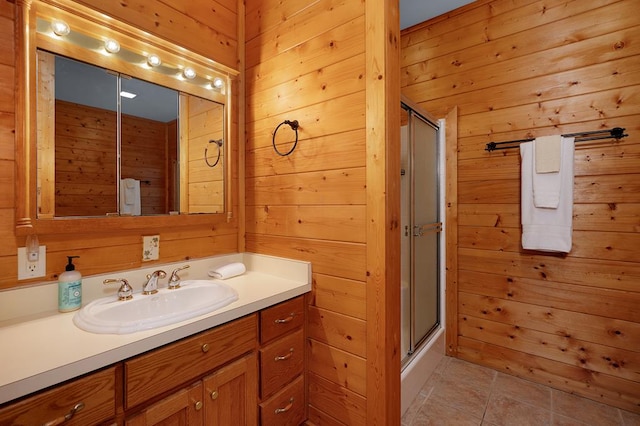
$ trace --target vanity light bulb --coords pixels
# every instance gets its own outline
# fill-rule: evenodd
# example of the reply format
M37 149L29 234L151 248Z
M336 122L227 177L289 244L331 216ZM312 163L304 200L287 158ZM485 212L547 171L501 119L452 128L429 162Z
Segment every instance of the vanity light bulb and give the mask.
M120 51L120 47L119 43L115 40L111 39L107 39L105 42L105 50L110 53L114 54Z
M220 78L215 78L212 83L213 87L219 89L223 87L224 83L222 79Z
M188 67L183 70L183 75L185 78L190 80L195 78L197 74L193 68Z
M65 22L60 20L53 20L51 24L51 28L54 33L55 34L59 36L64 36L69 34L70 33L70 29L69 25Z
M158 55L152 54L150 54L147 58L147 64L153 67L158 66L161 64L161 60Z

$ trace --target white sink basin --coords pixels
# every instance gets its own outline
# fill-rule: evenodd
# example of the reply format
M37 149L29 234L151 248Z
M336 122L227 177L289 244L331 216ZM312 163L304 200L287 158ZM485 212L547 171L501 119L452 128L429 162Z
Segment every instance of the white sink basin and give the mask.
M89 303L74 315L73 321L76 326L83 330L95 333L110 334L127 334L172 324L212 312L238 300L237 292L228 285L217 281L201 280L183 280L180 288L173 290L163 288L153 295L143 295L137 292L131 300L121 301L114 296L102 298Z

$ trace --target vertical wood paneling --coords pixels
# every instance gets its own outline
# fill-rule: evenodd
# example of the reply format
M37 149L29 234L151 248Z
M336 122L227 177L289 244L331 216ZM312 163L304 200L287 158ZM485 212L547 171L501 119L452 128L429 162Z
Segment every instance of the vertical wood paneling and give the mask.
M47 275L42 279L25 281L25 283L54 280L66 264L65 255L79 254L78 269L87 275L140 267L142 263L142 235L161 234L160 262L176 261L238 251L238 218L236 214L228 224L225 218L185 229L149 229L144 231L119 229L117 225L105 227L104 232L87 235L66 234L62 235L39 235L40 243L47 246ZM108 2L89 0L77 3L94 8L235 69L238 65L237 2L229 0L180 2L153 0L126 2ZM0 6L0 95L0 195L0 235L4 238L0 252L0 266L5 273L0 277L0 288L11 288L24 282L17 282L17 247L24 246L24 237L15 237L16 218L14 212L16 200L14 171L16 167L15 114L15 40L14 25L16 6L13 2L1 1ZM143 186L142 191L165 205L166 198ZM225 22L223 31L217 29L216 22L220 18ZM238 196L233 196L233 211L238 212ZM234 191L238 191L237 172L232 183ZM238 129L230 129L230 134L237 139ZM142 158L150 158L152 154L145 153ZM239 112L237 99L234 111ZM90 181L97 185L98 177ZM238 158L237 146L233 157ZM232 121L233 127L238 125L238 121ZM167 179L159 176L165 185Z
M449 326L455 327L448 352L479 363L628 410L640 412L640 319L635 312L640 298L640 258L637 253L640 242L640 188L639 137L640 49L631 41L640 37L637 15L639 1L588 1L580 2L479 0L449 17L436 18L404 33L402 57L403 93L431 113L440 114L457 105L459 115L457 141L447 149L457 151L458 218L456 246L458 282L448 300ZM615 127L626 127L630 137L619 142L599 141L577 145L575 156L573 247L567 256L522 250L520 240L520 164L518 150L488 153L483 150L486 142Z

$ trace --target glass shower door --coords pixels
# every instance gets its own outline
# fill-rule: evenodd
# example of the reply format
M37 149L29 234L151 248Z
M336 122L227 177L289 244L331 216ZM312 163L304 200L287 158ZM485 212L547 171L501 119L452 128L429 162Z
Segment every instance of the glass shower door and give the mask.
M418 115L412 114L410 119L413 132L412 155L413 162L412 173L412 196L413 200L412 219L412 298L413 323L412 332L412 352L420 344L439 323L439 239L441 228L439 213L437 130Z
M402 227L402 236L401 240L402 318L401 349L404 355L403 364L407 363L410 357L438 326L440 321L439 279L439 248L441 228L439 198L438 127L422 116L403 104L402 141L401 213Z

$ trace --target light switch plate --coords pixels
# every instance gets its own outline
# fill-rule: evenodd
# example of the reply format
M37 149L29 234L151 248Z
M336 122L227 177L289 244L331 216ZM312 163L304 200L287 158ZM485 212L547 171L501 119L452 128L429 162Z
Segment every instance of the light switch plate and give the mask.
M29 261L27 255L26 247L18 247L18 280L22 280L43 277L46 275L46 246L39 246L38 261Z
M159 235L154 235L150 236L143 236L143 261L155 260L159 259L159 243L160 239Z

